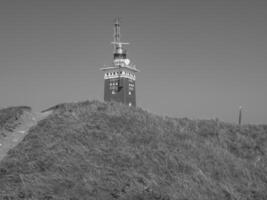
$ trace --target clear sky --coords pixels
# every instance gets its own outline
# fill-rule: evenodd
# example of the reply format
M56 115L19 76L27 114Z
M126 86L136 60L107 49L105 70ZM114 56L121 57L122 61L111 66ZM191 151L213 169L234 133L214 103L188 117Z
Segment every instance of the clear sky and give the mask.
M156 114L183 117L207 119L217 117L222 120L230 122L237 122L239 105L243 106L243 118L245 123L267 123L267 11L267 2L263 0L167 0L156 1L134 0L95 0L2 0L0 8L0 107L19 105L28 105L38 111L59 103L97 99L103 101L103 90L104 86L103 73L98 68L112 63L112 54L113 48L110 43L113 39L113 19L118 16L121 18L121 25L122 41L132 43L128 48L128 54L133 63L142 71L137 74L137 105Z

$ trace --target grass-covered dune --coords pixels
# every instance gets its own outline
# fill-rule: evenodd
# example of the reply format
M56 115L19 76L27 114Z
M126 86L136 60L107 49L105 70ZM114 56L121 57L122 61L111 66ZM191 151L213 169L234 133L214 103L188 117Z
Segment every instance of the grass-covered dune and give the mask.
M26 106L16 106L18 107L13 107L1 109L0 112L0 139L6 136L6 132L12 132L17 126L21 124L21 118L25 112L31 112L31 108Z
M12 199L53 200L88 200L92 199L103 200L121 199L126 200L144 200L148 199L165 200L267 200L267 125L245 125L241 127L235 125L213 120L200 120L178 119L157 116L137 108L131 108L115 103L103 103L95 101L79 103L61 104L50 109L54 112L31 129L29 133L19 145L12 149L0 164L0 198L8 200Z

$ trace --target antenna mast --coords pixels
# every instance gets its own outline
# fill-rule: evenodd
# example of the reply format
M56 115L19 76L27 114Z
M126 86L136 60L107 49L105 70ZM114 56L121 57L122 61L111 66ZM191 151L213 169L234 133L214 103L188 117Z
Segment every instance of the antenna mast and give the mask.
M120 41L121 34L120 33L120 22L119 18L117 18L115 19L114 30L114 41L112 43L114 46L114 62L117 59L126 59L126 49L122 47L124 46L122 45L127 45L130 43L125 43Z
M114 30L114 43L119 43L120 41L120 27L119 18L117 18L115 19Z

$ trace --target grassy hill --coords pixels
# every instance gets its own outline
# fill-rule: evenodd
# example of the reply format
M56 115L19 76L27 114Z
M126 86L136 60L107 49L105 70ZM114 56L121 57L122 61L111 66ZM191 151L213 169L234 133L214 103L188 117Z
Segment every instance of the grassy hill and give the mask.
M18 146L12 149L0 164L0 199L8 200L13 199L52 200L88 200L93 199L102 200L145 200L149 199L162 200L267 200L267 125L245 125L241 127L231 124L213 120L200 120L178 119L156 116L138 108L132 108L116 103L103 103L95 101L87 101L87 102L63 104L47 109L54 112L30 129L29 133Z
M9 133L7 132L12 132L15 128L21 124L21 119L23 115L23 114L31 112L31 108L26 106L16 106L18 107L13 107L2 109L0 111L0 139L7 136L5 135Z
M4 158L9 150L12 149L19 143L23 140L24 136L28 134L28 130L33 126L41 119L46 117L49 113L49 112L44 113L46 114L38 114L32 111L33 110L29 107L23 106L16 106L18 107L13 107L7 108L0 110L0 161Z

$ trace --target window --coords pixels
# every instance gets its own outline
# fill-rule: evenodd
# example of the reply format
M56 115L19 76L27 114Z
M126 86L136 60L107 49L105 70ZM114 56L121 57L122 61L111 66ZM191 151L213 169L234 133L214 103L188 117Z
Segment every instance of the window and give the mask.
M112 94L115 94L115 90L112 90Z
M129 95L131 95L131 91L129 91Z
M130 103L129 101L129 107L133 106L132 105L131 101Z

